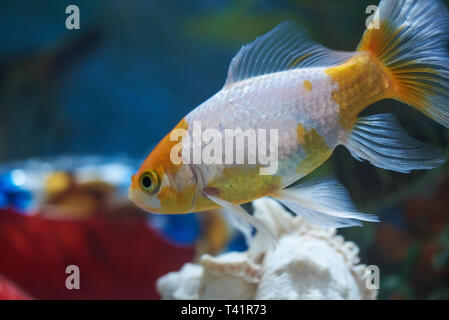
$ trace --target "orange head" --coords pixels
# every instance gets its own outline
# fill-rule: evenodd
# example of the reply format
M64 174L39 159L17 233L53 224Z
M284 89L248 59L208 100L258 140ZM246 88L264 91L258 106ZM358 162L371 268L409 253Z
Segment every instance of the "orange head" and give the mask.
M146 159L136 174L132 176L132 182L129 191L129 198L138 206L146 211L157 213L187 213L193 210L196 190L196 177L189 165L181 163L175 164L170 157L174 150L181 150L180 139L173 142L170 138L172 131L155 148ZM178 129L187 129L187 122L183 119L173 130Z

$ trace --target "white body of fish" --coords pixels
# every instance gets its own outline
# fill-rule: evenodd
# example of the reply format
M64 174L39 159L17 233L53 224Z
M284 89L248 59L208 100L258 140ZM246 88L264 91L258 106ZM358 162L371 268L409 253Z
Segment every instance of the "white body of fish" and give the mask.
M338 122L339 106L332 97L332 92L339 89L337 83L325 72L325 68L296 69L258 76L224 86L219 92L190 112L185 118L189 125L189 133L192 137L193 121L200 121L202 130L215 129L220 131L224 137L224 129L240 129L244 131L249 129L256 132L260 129L269 130L278 129L278 155L279 165L277 175L282 176L282 185L286 186L302 177L305 173L297 173L298 164L306 157L307 153L298 141L297 129L299 124L308 129L313 128L323 138L331 151L340 143L345 132ZM239 164L216 165L213 170L210 165L201 165L206 184L221 175L224 167L232 167ZM311 83L311 90L303 83ZM249 146L245 144L245 155Z

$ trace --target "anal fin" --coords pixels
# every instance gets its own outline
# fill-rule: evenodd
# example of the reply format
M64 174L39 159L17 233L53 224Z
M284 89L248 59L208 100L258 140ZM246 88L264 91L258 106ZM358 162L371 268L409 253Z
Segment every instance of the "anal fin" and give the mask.
M333 178L328 177L313 180L275 192L271 195L296 214L304 218L309 222L315 225L328 228L335 228L357 226L361 226L361 221L379 222L378 216L358 212L355 208L346 189Z
M401 126L394 116L390 114L379 114L360 118L353 129L348 139L344 144L355 158L360 161L365 160L376 166L381 168L399 172L407 173L413 170L419 170L435 168L445 162L440 150L432 145L421 142L409 136Z

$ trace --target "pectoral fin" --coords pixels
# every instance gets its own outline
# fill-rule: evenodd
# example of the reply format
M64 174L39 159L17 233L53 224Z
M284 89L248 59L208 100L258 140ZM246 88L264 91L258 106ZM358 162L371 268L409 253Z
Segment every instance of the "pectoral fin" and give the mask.
M232 203L224 200L220 198L207 193L205 193L205 196L220 206L231 211L233 213L237 215L237 217L244 221L245 221L256 228L258 232L264 233L266 236L275 247L277 246L277 242L276 237L270 229L266 226L264 222L246 212L241 206Z
M245 220L243 220L233 213L233 210L228 209L223 207L221 211L223 215L225 215L231 226L232 226L237 230L241 232L245 239L247 245L249 246L251 243L253 238L252 235L253 226Z

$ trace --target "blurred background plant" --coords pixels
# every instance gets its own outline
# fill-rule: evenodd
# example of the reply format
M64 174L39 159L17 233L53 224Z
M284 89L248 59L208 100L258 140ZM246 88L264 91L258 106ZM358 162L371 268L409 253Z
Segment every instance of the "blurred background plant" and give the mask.
M73 154L127 155L133 159L142 159L155 145L186 113L220 89L224 82L228 64L239 48L288 18L307 29L318 42L335 49L354 50L365 28L366 7L378 2L370 0L280 0L276 1L260 0L154 0L98 1L4 0L0 5L0 161L6 163L31 158ZM381 273L380 299L418 298L429 299L449 298L449 164L435 170L404 175L387 171L354 160L344 148L338 148L331 159L312 175L334 174L348 187L359 209L376 213L381 217L383 223L342 230L341 234L360 245L363 263L379 265ZM393 112L412 136L442 147L449 159L449 131L402 104L388 99L370 107L364 114ZM65 8L71 4L79 5L82 24L80 30L66 30L65 25ZM6 255L0 251L0 261Z

